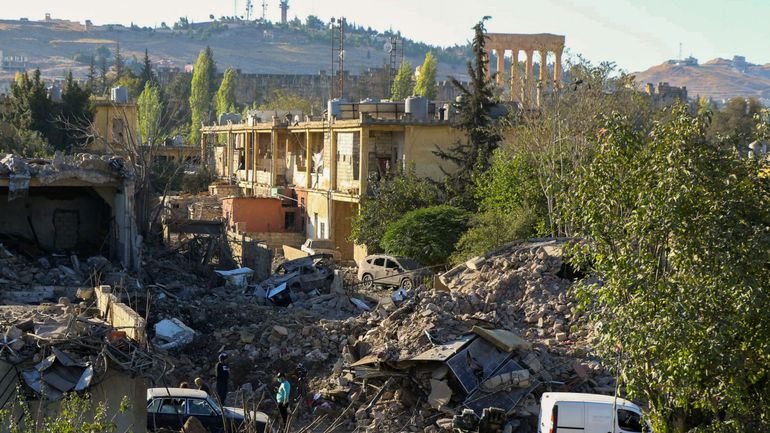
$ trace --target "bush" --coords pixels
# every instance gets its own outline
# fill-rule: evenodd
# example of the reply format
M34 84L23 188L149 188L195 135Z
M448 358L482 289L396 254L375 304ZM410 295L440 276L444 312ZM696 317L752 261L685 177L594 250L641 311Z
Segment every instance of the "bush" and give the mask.
M472 257L484 254L496 248L514 240L527 238L533 235L540 220L538 215L530 208L519 208L508 212L488 211L474 215L470 220L471 227L461 236L456 245L456 250L449 259L452 264L460 263Z
M455 245L462 234L468 227L469 214L464 210L456 207L445 205L439 205L418 209L407 213L402 217L388 226L381 244L387 253L416 259L424 264L433 265L446 263L448 259L455 249Z

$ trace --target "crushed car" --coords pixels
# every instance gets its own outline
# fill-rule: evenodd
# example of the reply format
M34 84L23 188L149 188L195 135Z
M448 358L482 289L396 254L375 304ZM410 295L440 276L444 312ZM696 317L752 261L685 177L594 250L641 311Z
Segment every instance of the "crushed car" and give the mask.
M375 285L401 288L405 290L409 290L423 282L424 279L431 277L434 274L415 260L403 257L380 254L366 256L358 265L358 279L365 288L370 288Z
M318 295L324 292L328 292L334 279L333 255L328 254L316 254L284 262L278 266L272 276L259 284L256 290L257 296L266 298L275 305L284 307L299 300Z

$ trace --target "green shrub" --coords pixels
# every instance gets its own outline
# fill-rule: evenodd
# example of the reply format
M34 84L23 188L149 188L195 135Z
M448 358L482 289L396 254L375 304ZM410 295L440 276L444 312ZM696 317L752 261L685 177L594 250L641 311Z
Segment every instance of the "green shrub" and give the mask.
M413 258L424 264L432 265L445 263L455 249L455 245L462 234L468 229L469 214L464 210L456 207L445 205L439 205L418 209L407 213L402 217L388 226L381 244L387 253L402 256Z

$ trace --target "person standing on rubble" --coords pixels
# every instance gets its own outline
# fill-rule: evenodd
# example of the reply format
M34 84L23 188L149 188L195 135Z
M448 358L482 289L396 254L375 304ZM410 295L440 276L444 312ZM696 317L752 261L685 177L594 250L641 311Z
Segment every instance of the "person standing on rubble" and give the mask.
M289 399L291 387L290 383L282 372L279 372L276 379L278 381L279 385L276 396L276 400L281 417L282 417L284 426L286 425L288 419L288 415Z
M221 353L218 358L218 361L216 365L216 392L222 406L225 404L228 391L229 371L229 367L227 363L228 357L227 353Z

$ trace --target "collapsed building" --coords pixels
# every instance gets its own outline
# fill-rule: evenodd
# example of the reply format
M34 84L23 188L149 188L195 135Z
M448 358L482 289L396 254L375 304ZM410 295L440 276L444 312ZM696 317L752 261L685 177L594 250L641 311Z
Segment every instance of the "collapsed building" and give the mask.
M70 255L75 254L89 256L98 254L119 261L127 270L139 267L139 250L141 242L137 233L134 211L134 190L133 175L120 158L87 154L65 155L57 151L52 160L36 159L26 159L12 155L6 155L0 159L0 237L6 244L32 251Z
M38 306L20 305L0 305L0 379L0 409L4 414L4 420L0 426L0 431L5 431L12 424L23 426L26 421L40 422L59 413L66 392L86 393L91 399L90 416L94 416L100 403L105 405L106 419L114 423L118 431L146 432L146 394L148 382L156 382L166 369L165 361L148 351L144 319L112 294L109 285L77 291L79 303L72 303L68 297L62 297L58 303L46 303ZM128 403L128 410L122 411L123 403ZM25 412L33 415L31 420L25 418Z

